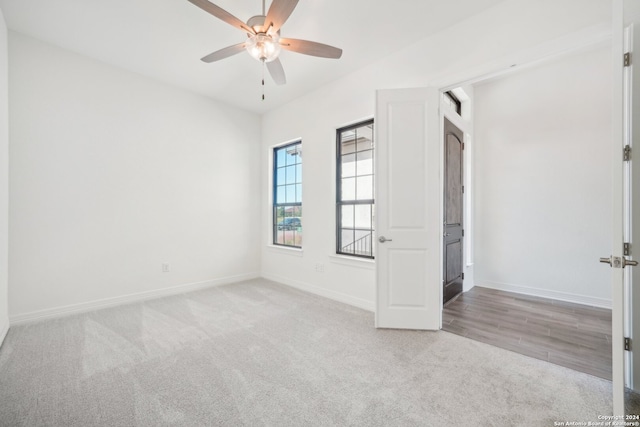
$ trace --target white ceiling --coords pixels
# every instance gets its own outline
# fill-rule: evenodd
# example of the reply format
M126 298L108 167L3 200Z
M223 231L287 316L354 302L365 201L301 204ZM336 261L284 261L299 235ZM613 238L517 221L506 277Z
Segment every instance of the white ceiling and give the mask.
M283 51L281 58L287 77L287 85L275 86L270 77L266 76L266 101L261 100L262 65L244 52L219 62L208 64L199 61L202 56L224 47L242 42L246 35L184 0L0 0L0 6L10 29L99 60L258 113L262 113L290 101L323 85L496 4L504 0L301 0L282 30L282 36L316 41L342 48L344 52L340 60L324 59ZM243 21L261 12L261 0L214 0L215 3Z

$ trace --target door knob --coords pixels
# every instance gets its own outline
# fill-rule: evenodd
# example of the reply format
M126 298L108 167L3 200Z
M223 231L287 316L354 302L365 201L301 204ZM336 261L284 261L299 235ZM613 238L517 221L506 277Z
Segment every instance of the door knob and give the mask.
M611 256L608 258L600 258L600 263L606 263L615 268L623 268L628 265L631 266L637 266L639 261L629 260L623 257Z
M380 236L378 240L380 243L384 243L388 241L392 241L392 239L388 239L383 236Z

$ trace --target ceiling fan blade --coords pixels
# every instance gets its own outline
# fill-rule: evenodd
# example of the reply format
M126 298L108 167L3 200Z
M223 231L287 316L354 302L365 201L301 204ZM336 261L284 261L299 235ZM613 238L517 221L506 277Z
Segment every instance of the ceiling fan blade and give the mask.
M245 49L245 43L242 43L234 45L219 50L212 53L200 59L204 62L209 63L224 59L231 56L241 52Z
M286 83L286 79L283 67L281 61L277 58L270 62L266 63L269 72L274 81L278 85L282 85Z
M309 41L296 39L280 38L280 44L282 48L291 51L312 56L336 59L340 58L342 54L342 49L320 43Z
M268 34L272 35L276 33L287 20L295 8L299 0L273 0L273 1L269 9L264 23L264 27L269 28Z
M205 11L227 23L248 33L255 34L255 31L240 20L228 12L216 5L206 0L187 0L190 2Z

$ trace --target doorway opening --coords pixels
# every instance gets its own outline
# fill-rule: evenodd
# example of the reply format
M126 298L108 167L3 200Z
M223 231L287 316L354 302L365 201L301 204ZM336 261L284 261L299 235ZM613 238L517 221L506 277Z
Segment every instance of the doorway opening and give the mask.
M515 72L475 82L466 91L472 99L473 121L463 132L473 140L467 147L473 152L464 168L473 183L469 189L473 195L470 213L463 223L473 220L473 227L465 226L465 234L473 239L473 253L464 254L465 292L443 309L443 329L504 348L611 380L611 318L610 271L597 263L601 251L611 246L610 211L605 201L611 198L610 183L599 178L610 175L610 144L611 124L607 119L610 109L610 72L608 63L611 53L608 44L600 43ZM445 147L443 187L444 198L443 281L449 280L447 247L447 152ZM447 113L452 108L445 108L443 128L447 129ZM445 288L442 302L449 301Z

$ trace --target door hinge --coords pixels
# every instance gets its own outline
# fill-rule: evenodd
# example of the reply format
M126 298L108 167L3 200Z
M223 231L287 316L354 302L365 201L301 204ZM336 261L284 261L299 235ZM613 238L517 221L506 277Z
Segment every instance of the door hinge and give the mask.
M624 340L624 349L627 351L631 351L632 347L632 345L631 338L625 337Z
M623 248L623 254L626 256L630 256L631 254L631 244L629 243L624 243Z
M464 273L462 273L462 280L464 280Z
M465 143L462 143L462 150L466 149L465 148Z
M628 52L624 54L624 66L626 67L631 65L631 54L632 53Z
M462 192L464 195L465 189L464 184L462 187Z
M462 237L464 237L464 229L462 229Z
M629 144L624 147L623 154L623 161L630 161L631 159L631 152L632 150Z

